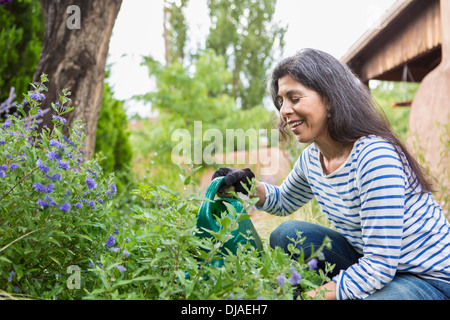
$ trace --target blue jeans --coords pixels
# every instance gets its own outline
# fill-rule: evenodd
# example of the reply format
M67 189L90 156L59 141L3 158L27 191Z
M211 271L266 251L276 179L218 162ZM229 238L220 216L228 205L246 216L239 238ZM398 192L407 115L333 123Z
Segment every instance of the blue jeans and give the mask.
M289 253L288 246L291 242L288 238L297 239L296 231L300 231L307 240L297 249L303 249L306 258L311 254L311 243L316 250L322 245L325 235L331 239L332 249L325 248L323 252L326 261L335 266L332 273L328 275L331 279L341 271L358 262L358 259L362 257L340 233L334 230L318 225L302 221L288 220L282 224L270 234L270 246L274 249L277 245ZM411 273L397 273L393 280L367 298L367 300L450 300L450 284L437 280L430 280L420 278ZM324 270L325 262L320 260L318 267Z

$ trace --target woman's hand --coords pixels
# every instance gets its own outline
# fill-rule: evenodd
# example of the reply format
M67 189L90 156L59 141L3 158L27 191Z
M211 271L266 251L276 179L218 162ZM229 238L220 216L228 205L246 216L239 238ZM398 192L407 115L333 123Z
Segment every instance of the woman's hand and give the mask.
M217 192L224 193L224 190L228 187L233 186L236 192L240 192L248 196L248 193L242 185L241 183L245 184L245 186L250 190L250 184L251 180L255 177L254 173L249 168L241 169L237 169L226 167L221 167L212 175L212 181L218 177L226 176L222 185Z
M237 169L226 167L221 167L212 175L212 181L218 177L225 176L224 182L218 190L219 193L225 193L225 189L228 187L233 186L236 192L240 192L244 194L249 195L245 189L242 185L241 182L245 184L248 189L250 189L250 185L249 181L255 178L254 173L249 168L241 169ZM250 197L255 198L259 198L259 200L256 204L257 207L261 207L265 202L265 189L264 185L260 182L256 180L256 195Z

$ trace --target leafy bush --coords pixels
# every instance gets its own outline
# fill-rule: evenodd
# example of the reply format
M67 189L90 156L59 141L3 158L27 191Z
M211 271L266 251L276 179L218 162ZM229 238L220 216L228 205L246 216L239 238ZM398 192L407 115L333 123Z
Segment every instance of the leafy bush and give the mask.
M138 223L132 227L126 223L115 229L115 233L111 234L90 271L94 274L97 282L92 291L88 292L86 299L202 299L292 299L295 291L304 291L316 288L324 282L329 280L322 271L318 272L314 269L323 247L317 249L311 257L306 257L292 246L290 256L280 249L264 248L263 252L259 252L248 244L240 244L236 254L226 253L223 266L218 267L212 262L223 257L222 248L225 243L230 240L239 220L248 217L232 210L217 219L222 228L219 232L211 232L213 238L197 238L196 216L199 209L198 202L208 200L194 195L184 196L164 186L153 186L141 184L134 192L145 200L146 206L133 206L133 217ZM246 209L254 204L255 200L242 200ZM293 254L299 255L298 262L291 258ZM299 236L297 243L306 240ZM330 244L324 241L324 246Z
M63 136L61 130L65 124L63 114L72 110L64 106L70 93L64 89L59 102L53 104L55 129L38 132L36 115L42 113L39 106L44 98L46 75L40 83L35 83L26 98L29 109L28 114L17 104L20 116L9 115L0 130L0 264L0 295L7 298L18 296L37 299L292 299L295 293L314 289L329 280L323 271L315 269L323 247L331 245L327 241L310 256L306 257L291 244L290 255L278 248L274 250L266 246L261 252L247 244L239 244L236 254L223 250L224 244L232 238L232 232L237 229L239 221L250 217L231 208L216 219L221 229L209 238L200 238L196 220L200 202L209 200L194 194L176 192L162 185L141 184L132 194L142 199L134 204L128 214L118 215L112 210L110 199L116 192L112 174L106 177L96 161L83 159L81 148L85 137L78 121L69 129L70 137ZM182 171L182 185L189 185L196 169ZM257 199L240 199L246 210L255 203ZM213 262L222 258L225 264L218 266ZM304 241L299 233L297 243ZM250 192L256 191L254 183Z
M65 298L77 298L81 292L68 290L66 281L70 275L67 270L70 266L75 265L85 270L96 248L103 243L108 227L109 199L117 192L113 180L114 176L104 177L100 166L94 161L84 161L81 149L85 136L82 130L83 126L78 121L69 129L70 139L61 133L66 120L60 116L73 109L64 106L69 100L70 91L64 90L59 102L52 103L54 130L44 129L38 133L37 115L43 113L39 107L44 97L46 76L42 75L41 82L33 84L34 91L30 91L25 97L29 113L25 113L22 105L16 105L20 116L9 115L0 129L0 269L0 289L10 293L20 293L33 298L53 298L57 296Z

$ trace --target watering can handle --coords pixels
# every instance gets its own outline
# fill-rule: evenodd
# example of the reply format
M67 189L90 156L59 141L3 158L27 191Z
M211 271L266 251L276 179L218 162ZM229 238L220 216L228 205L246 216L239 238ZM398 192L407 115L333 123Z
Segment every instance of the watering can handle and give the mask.
M213 180L210 184L205 194L205 197L213 201L220 187L225 179L225 176L221 176L223 177L218 177ZM230 195L224 194L220 194L221 197L233 197ZM231 187L230 187L232 191L235 188Z

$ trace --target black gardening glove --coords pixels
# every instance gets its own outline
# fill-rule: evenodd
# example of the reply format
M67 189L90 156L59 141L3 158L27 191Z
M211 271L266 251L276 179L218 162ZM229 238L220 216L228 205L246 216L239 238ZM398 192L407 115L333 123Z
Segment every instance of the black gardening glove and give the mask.
M221 167L212 175L212 181L218 177L225 176L224 181L217 191L220 193L225 193L225 188L232 186L235 188L235 192L240 192L247 195L248 193L241 184L242 181L246 185L249 190L250 188L250 184L248 180L252 180L255 176L253 172L249 168L241 169L237 169L226 167Z

